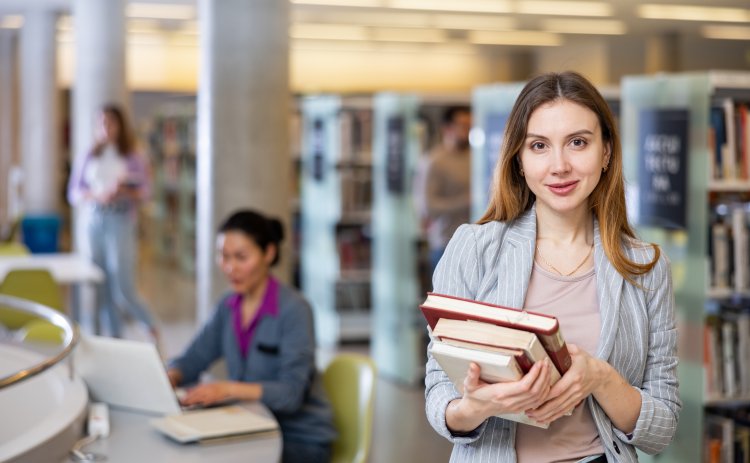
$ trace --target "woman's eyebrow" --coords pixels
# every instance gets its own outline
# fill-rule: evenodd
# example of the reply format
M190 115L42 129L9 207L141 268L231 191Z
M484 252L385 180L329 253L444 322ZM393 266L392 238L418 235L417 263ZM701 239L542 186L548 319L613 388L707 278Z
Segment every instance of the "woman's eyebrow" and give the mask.
M588 129L583 129L576 131L569 134L565 137L568 138L578 135L592 135L595 133L594 132ZM544 135L531 133L527 133L526 138L537 138L546 140L550 140L545 136Z

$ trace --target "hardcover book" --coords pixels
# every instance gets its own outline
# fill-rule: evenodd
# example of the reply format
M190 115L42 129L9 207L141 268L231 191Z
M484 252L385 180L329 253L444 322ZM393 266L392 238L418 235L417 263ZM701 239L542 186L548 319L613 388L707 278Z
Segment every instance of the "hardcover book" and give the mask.
M558 372L562 375L570 368L571 358L561 332L558 320L553 316L461 298L435 293L429 293L420 308L431 330L434 330L439 320L443 319L452 320L470 320L529 332L536 335L552 361Z

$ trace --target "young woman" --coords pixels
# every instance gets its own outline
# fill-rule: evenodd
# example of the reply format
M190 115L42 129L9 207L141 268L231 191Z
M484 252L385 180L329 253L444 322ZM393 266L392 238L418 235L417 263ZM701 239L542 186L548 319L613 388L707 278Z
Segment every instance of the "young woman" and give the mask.
M550 364L539 362L518 382L487 384L479 379L479 367L472 363L464 384L464 395L459 394L436 362L428 353L426 384L426 412L432 427L455 444L451 462L495 461L500 462L637 462L636 448L651 454L661 452L674 437L681 405L677 392L674 306L669 262L656 245L638 242L626 218L621 148L615 123L606 103L591 83L577 73L543 74L525 85L509 116L489 207L478 225L462 225L452 239L432 281L436 292L555 315L559 320L572 357L572 366L554 386L550 386ZM504 420L494 415L525 411L531 418L551 424L547 430ZM563 415L574 408L572 416Z
M232 214L220 228L217 240L219 264L233 291L221 299L215 312L183 354L171 363L168 374L173 385L188 384L198 381L200 374L219 358L225 358L230 380L201 384L189 389L183 401L186 405L214 403L233 400L259 400L271 410L279 422L283 435L283 463L321 463L330 461L332 441L335 437L331 411L315 369L315 341L311 308L306 300L292 288L274 279L269 269L278 262L283 231L281 223L252 211L244 210Z
M104 333L104 317L108 322L109 334L115 337L121 337L122 329L119 309L125 310L145 327L154 341L158 341L157 328L148 310L137 296L134 281L134 270L137 253L137 209L141 202L149 196L151 188L149 172L145 158L136 151L129 125L121 108L115 105L104 105L99 116L99 138L79 169L72 175L69 183L68 194L71 204L89 207L88 224L88 242L92 260L105 272L105 281L97 287L99 309L96 324L96 333Z

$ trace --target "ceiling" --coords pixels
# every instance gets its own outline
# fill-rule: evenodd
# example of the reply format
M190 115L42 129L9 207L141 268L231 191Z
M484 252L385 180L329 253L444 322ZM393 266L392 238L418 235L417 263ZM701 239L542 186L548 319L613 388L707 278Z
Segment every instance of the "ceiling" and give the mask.
M615 35L640 37L678 35L712 40L717 38L745 41L750 45L750 1L742 0L485 0L292 0L292 21L290 33L294 41L338 42L397 42L506 47L529 46L558 46L574 41ZM147 20L151 25L172 32L182 29L195 35L198 3L194 0L139 0L128 2L128 12L134 22ZM75 0L0 0L0 14L6 18L0 25L17 24L7 20L7 15L18 15L31 8L51 8L68 14Z

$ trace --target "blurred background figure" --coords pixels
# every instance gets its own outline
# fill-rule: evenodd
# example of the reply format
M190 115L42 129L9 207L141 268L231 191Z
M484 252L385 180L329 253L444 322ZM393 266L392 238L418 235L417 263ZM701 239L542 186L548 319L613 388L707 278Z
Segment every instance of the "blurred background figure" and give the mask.
M466 106L452 106L445 109L442 119L440 143L433 147L425 158L421 160L415 183L417 208L422 216L426 231L430 256L430 272L433 272L455 230L461 225L469 221L471 200L470 196L471 156L469 137L472 122L470 109Z
M332 413L315 366L315 339L311 306L300 293L271 276L270 268L279 262L279 249L284 234L281 222L249 210L241 210L231 215L219 228L217 237L218 263L231 287L231 292L222 298L212 316L195 337L183 354L173 361L168 371L172 385L194 384L212 363L222 358L226 361L229 377L228 381L205 382L189 389L182 400L185 405L208 405L235 400L260 401L272 411L279 422L283 435L283 450L282 463L325 463L331 460L331 444L335 436Z
M134 268L137 255L137 208L151 193L151 181L146 160L136 149L130 127L122 109L116 105L109 104L102 107L98 122L99 135L79 170L71 175L68 190L70 204L86 206L90 209L87 234L90 257L105 272L105 281L97 287L97 310L95 331L99 334L105 334L105 323L111 336L122 337L122 324L119 310L123 310L143 325L154 341L158 342L158 331L151 315L136 293L134 282Z

